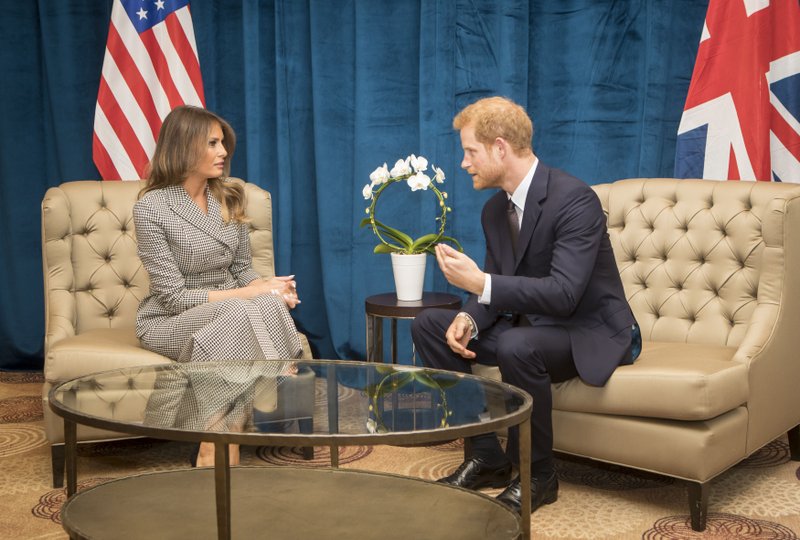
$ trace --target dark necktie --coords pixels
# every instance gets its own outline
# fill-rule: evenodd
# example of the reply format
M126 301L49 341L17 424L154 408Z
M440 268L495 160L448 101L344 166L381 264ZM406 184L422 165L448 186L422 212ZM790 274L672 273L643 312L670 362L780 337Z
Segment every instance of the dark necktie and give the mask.
M508 224L511 237L512 247L515 256L516 256L517 244L519 233L519 219L514 202L509 197L507 212Z

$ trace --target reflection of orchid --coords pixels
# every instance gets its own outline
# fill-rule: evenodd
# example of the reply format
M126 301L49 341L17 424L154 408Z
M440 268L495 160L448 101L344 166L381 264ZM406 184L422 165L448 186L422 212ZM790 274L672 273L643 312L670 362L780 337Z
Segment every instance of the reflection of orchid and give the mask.
M365 389L370 401L369 410L375 417L367 420L367 428L370 433L383 432L388 431L382 419L382 408L379 403L387 394L391 394L412 383L417 382L426 387L438 392L440 402L435 405L435 410L441 410L441 419L439 423L440 427L448 427L448 417L453 414L448 408L445 390L458 383L458 379L436 380L428 370L409 366L386 366L380 365L375 368L377 372L383 375L382 379L376 384L368 385Z
M369 216L361 221L360 226L370 225L380 242L374 249L374 253L402 253L407 254L434 253L434 244L445 241L453 243L459 250L463 251L458 241L451 237L444 235L447 213L452 210L445 202L448 194L440 191L436 185L444 182L445 176L443 170L432 164L433 179L426 173L429 163L425 157L412 154L405 159L398 159L390 171L386 163L375 169L369 176L371 182L362 188L362 196L371 202L365 211ZM414 239L399 230L382 223L375 218L376 205L380 196L388 186L404 180L412 191L431 191L437 198L441 214L435 219L441 223L437 232Z

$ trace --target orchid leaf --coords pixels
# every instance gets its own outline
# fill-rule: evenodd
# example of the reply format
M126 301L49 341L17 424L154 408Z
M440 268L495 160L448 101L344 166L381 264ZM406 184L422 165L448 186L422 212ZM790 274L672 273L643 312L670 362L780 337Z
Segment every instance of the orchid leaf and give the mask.
M411 246L412 251L415 251L425 244L429 244L435 241L440 238L440 235L436 233L432 233L423 236L415 240Z
M454 238L447 236L441 236L440 240L453 243L460 252L464 252L463 248L459 242Z
M376 254L387 254L399 252L405 251L403 247L397 246L393 244L378 243L372 251Z
M382 223L375 219L375 226L381 230L382 232L408 247L412 246L413 240L410 236L398 230L388 226Z
M400 236L396 236L393 232L381 230L382 235L393 241L397 244L399 244L398 249L405 251L411 247L411 242L407 243L405 238Z
M375 227L383 234L403 245L404 246L392 246L401 251L405 251L411 244L411 238L407 235L376 220L375 221ZM359 227L371 226L371 221L369 217L366 217L361 220Z

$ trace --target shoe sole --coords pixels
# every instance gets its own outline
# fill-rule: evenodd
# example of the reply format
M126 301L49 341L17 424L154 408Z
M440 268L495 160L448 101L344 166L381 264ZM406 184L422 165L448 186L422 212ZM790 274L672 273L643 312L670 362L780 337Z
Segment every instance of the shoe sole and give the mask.
M538 506L531 508L531 515L539 508L543 506L552 504L557 502L558 497L557 493L552 496L546 499ZM515 503L511 504L503 500L497 499L500 502L509 508L517 514L521 514L521 507Z
M556 493L553 497L546 499L543 501L541 506L552 504L556 502L558 498L558 496Z
M511 478L484 482L471 486L467 486L459 485L455 483L448 482L443 479L440 479L435 482L440 483L454 487L459 487L465 489L472 490L476 490L488 488L504 488L508 486L511 482Z

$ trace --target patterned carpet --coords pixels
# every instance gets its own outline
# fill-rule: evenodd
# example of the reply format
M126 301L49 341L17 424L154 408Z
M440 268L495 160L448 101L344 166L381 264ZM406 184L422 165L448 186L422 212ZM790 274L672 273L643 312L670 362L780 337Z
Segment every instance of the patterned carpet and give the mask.
M797 539L800 532L800 463L790 461L787 441L780 438L712 482L707 531L698 534L689 528L686 490L682 483L663 477L579 460L559 459L557 465L561 487L558 502L537 511L532 517L532 537L538 539L626 539L669 540L699 538L730 539ZM42 424L41 374L0 372L0 539L45 539L68 538L60 524L60 509L65 497L64 490L51 488L49 449ZM79 489L96 485L112 478L149 471L185 468L190 449L188 444L142 439L80 446L79 454ZM459 441L432 447L349 447L340 449L340 466L427 478L436 478L452 471L461 461L462 446ZM314 468L328 466L329 451L318 447L314 461L304 461L296 448L243 448L242 464L298 464Z

